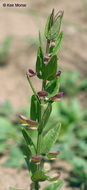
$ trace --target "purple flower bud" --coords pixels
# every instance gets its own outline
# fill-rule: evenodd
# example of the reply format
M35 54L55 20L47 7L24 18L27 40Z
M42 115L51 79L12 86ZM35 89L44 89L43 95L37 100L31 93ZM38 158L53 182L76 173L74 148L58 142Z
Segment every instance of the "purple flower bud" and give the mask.
M49 152L47 155L48 158L51 159L56 159L57 155L61 154L60 153L60 151L56 151L58 152Z
M31 155L31 160L32 162L38 164L36 163L40 163L40 162L43 158L43 156L39 155L41 156L37 155L33 155L32 157Z
M40 99L44 99L47 94L48 96L48 92L44 91L41 91L37 92L37 93Z
M57 78L61 75L61 71L59 70L56 74L56 78Z
M20 114L19 117L21 119L22 125L29 125L27 126L31 129L37 129L37 128L39 124L38 122L31 120L30 120L24 116Z
M62 97L63 93L64 92L59 92L59 93L55 95L55 97L60 98Z
M61 98L63 94L63 92L59 92L59 93L52 97L50 99L54 101L61 101Z
M58 174L56 176L49 178L49 181L57 181L59 178L61 174L59 171Z
M50 58L48 55L45 55L44 58L44 62L48 62Z
M37 75L36 72L35 72L31 69L29 69L27 73L28 76L29 74L29 77L32 77Z

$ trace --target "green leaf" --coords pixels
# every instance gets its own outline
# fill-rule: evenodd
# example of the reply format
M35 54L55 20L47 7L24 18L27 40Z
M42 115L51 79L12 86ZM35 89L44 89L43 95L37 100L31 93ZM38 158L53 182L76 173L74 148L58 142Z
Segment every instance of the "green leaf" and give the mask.
M41 122L38 129L39 131L39 133L41 133L47 122L50 116L52 109L52 105L50 104L49 103L45 111L44 112L43 116L42 117Z
M62 186L64 182L62 179L61 181L60 181L57 183L52 184L44 188L43 190L60 190L60 189Z
M48 178L44 173L43 171L37 170L33 175L31 179L33 180L31 181L37 182L41 182L47 180Z
M63 40L64 36L63 32L61 32L57 40L56 44L51 53L48 54L53 55L51 54L56 55L57 55L61 47Z
M41 79L42 77L42 73L44 66L43 54L42 49L43 48L39 47L37 56L36 67L37 76Z
M50 29L53 24L54 16L54 10L53 8L51 15L48 17L47 22L45 28L45 34L46 40L48 38L48 34Z
M63 13L59 16L57 17L59 18L57 18L52 26L49 31L48 35L48 39L51 40L55 40L58 36L60 31L61 23L63 17Z
M35 145L34 145L32 140L30 136L28 134L25 128L22 128L22 133L28 147L31 152L31 153L35 155L36 154L36 150Z
M33 164L31 161L30 156L31 154L27 146L25 145L23 145L22 149L24 156L25 160L27 164L30 175L31 176L34 174L37 168L36 164Z
M60 80L59 78L55 78L55 79L51 81L47 84L45 89L48 93L47 97L49 98L56 95L57 94L59 90L59 86Z
M39 122L40 120L41 111L40 104L37 100L35 95L33 95L31 99L31 103L30 112L30 116L31 120L37 121L36 120Z
M43 54L44 50L43 52L43 46L41 36L40 30L39 32L39 38L40 46Z
M52 80L56 77L57 67L57 57L55 54L54 57L53 55L47 65L46 64L43 72L43 79L48 80Z
M48 132L43 139L42 143L41 144L41 152L44 153L49 152L51 148L58 138L61 126L60 124L57 126L53 126L53 128L48 131Z

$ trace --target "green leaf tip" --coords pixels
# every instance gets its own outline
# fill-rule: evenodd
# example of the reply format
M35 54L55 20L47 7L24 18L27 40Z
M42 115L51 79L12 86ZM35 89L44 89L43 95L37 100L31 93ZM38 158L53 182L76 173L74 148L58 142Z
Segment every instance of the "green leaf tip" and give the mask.
M50 40L56 40L58 36L60 31L61 23L63 17L64 11L61 11L57 12L57 13L54 17L54 8L51 14L48 18L45 29L45 37Z

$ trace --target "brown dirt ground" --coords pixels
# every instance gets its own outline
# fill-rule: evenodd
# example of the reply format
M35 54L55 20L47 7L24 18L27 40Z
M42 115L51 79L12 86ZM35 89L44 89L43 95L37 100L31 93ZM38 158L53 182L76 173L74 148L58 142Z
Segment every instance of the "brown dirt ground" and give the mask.
M68 0L46 0L28 1L26 0L27 4L27 8L2 8L2 1L0 1L0 43L1 45L5 37L9 34L13 36L13 39L7 60L7 65L0 67L0 103L8 99L10 100L15 110L19 107L27 104L27 96L33 94L29 87L26 81L25 73L28 68L34 68L36 59L37 49L35 48L33 49L29 48L29 42L24 41L24 37L29 36L33 37L37 37L39 28L43 33L44 26L46 19L46 15L48 15L54 6L56 12L58 9L63 9L65 13L63 22L62 29L65 35L63 45L59 55L59 64L62 70L64 68L69 71L72 70L79 70L81 73L81 77L86 77L87 75L87 18L87 14L86 10L83 5L83 0L72 1ZM0 161L0 190L9 190L9 187L12 186L18 187L19 189L23 189L28 190L30 182L28 178L28 171L18 171L15 169L9 169L1 167L2 161ZM33 79L33 83L38 91L40 88L40 84L36 78ZM83 101L84 105L86 104L84 101L85 94L79 97ZM67 188L64 186L62 189L66 190ZM63 164L61 162L61 167ZM67 169L67 166L64 167ZM12 0L9 1L12 2Z

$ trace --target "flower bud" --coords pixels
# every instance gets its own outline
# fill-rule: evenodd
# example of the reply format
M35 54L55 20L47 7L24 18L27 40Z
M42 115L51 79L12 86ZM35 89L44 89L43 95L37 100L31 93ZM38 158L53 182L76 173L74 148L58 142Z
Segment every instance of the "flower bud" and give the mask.
M59 155L60 151L56 151L58 152L49 152L47 155L48 158L54 160L52 159L56 159L57 155Z
M29 69L27 73L27 76L28 74L30 78L31 77L36 76L36 72L35 72L31 69Z
M52 101L61 101L61 98L63 94L63 92L60 92L54 96L50 98Z
M61 71L59 70L56 74L56 78L57 78L61 75Z
M37 92L37 93L40 99L44 99L47 94L48 96L48 92L44 91L41 91Z
M50 57L47 55L44 56L44 61L47 62L49 61Z
M47 55L45 55L44 58L44 64L48 64L50 57Z
M19 117L21 119L22 125L29 125L27 126L31 129L37 129L37 128L39 124L38 122L31 120L20 114Z
M40 162L43 158L43 156L39 155L41 156L37 155L33 155L32 157L31 155L31 160L32 162L38 164L36 163L40 163Z

